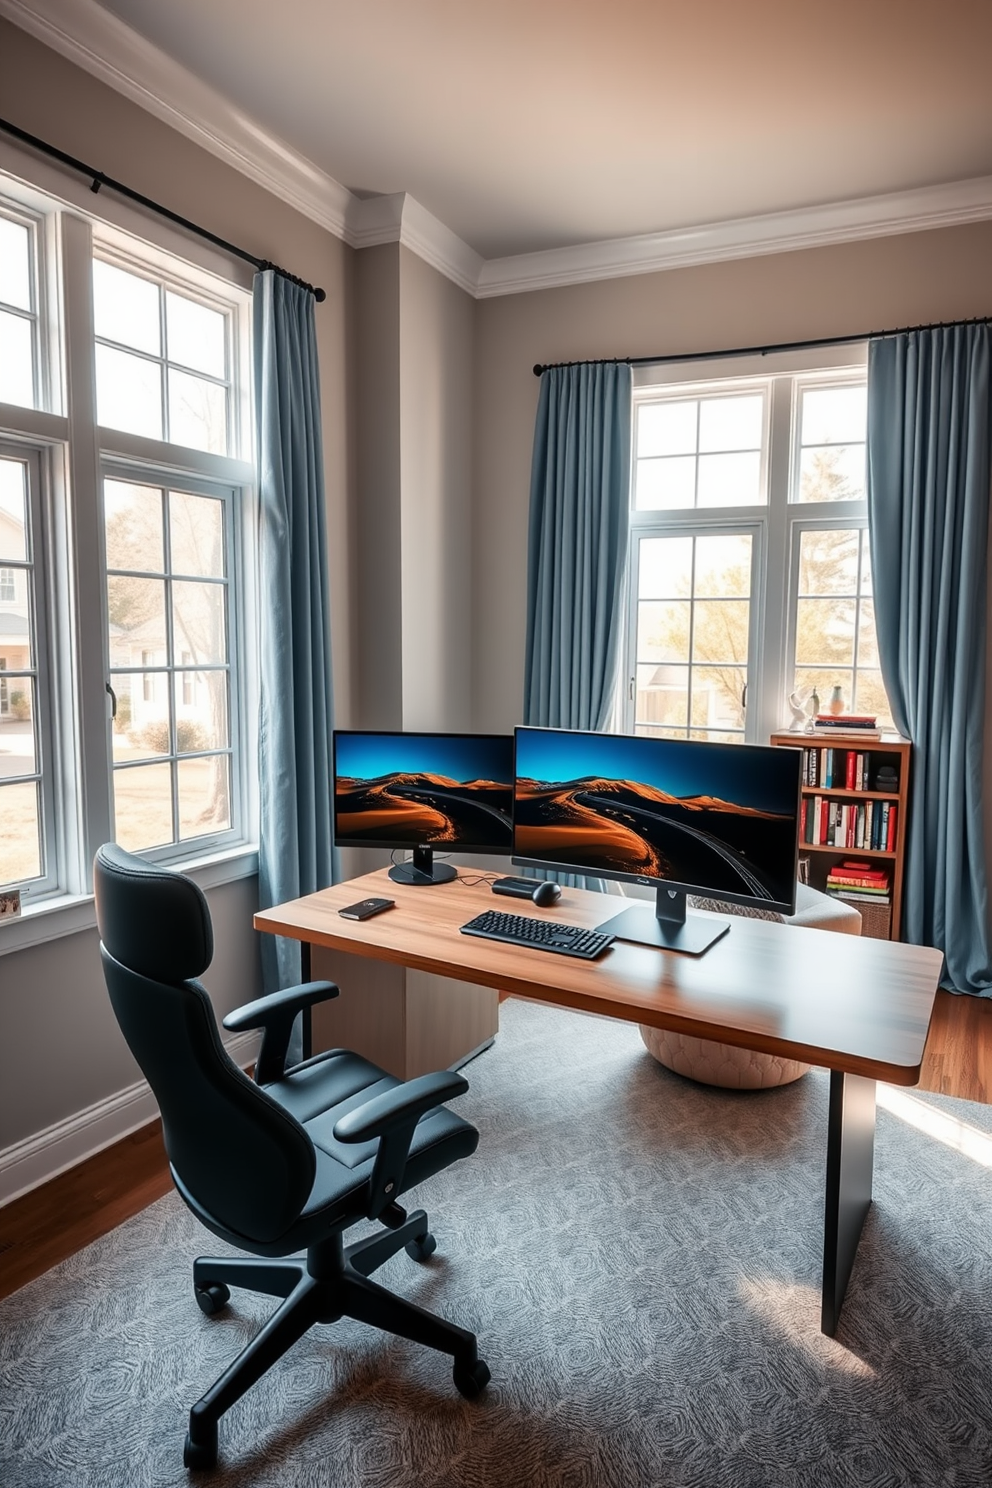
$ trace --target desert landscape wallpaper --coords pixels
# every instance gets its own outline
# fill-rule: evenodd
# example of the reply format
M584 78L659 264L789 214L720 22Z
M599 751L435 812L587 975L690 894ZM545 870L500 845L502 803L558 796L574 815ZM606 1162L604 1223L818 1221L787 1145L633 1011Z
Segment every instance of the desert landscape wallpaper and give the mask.
M522 729L517 731L514 842L517 856L590 874L601 873L662 879L718 897L723 894L790 904L795 880L800 767L798 751L640 737Z
M339 733L335 737L335 839L340 845L484 847L494 852L510 853L512 814L512 738L499 736Z

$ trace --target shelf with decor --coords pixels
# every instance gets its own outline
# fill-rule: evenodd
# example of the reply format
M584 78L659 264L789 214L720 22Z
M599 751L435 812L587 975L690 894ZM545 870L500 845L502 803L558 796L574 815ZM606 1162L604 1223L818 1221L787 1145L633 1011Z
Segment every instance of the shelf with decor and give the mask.
M799 748L803 752L802 791L799 851L808 864L808 881L813 887L852 904L862 913L862 933L876 938L899 939L904 871L905 828L909 798L911 745L907 739L870 730L852 730L850 734L832 730L812 733L779 732L770 736L772 746Z

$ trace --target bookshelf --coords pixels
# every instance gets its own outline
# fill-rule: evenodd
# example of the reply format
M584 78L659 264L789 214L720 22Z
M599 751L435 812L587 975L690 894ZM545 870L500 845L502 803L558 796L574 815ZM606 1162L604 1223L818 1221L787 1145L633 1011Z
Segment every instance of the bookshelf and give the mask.
M799 845L800 856L809 858L809 884L823 892L837 892L827 884L831 871L851 861L868 864L870 874L886 873L889 887L887 904L882 896L856 898L860 890L855 886L838 896L849 899L862 913L862 933L877 938L899 940L903 885L905 831L909 794L911 742L891 733L871 737L839 732L830 734L779 732L771 735L771 745L802 749L804 757L803 809Z

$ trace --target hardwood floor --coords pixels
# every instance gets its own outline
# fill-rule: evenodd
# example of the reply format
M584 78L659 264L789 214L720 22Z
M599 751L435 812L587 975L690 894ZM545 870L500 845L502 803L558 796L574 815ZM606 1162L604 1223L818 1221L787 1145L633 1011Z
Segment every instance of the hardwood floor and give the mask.
M7 1296L169 1192L171 1183L158 1120L0 1209L0 1299ZM920 1089L992 1104L992 1001L939 992L928 1038Z

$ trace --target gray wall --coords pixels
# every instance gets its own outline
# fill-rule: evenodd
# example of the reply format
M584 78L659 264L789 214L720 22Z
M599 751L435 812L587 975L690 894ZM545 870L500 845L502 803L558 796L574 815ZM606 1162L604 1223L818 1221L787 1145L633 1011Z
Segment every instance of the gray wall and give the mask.
M847 334L992 314L992 222L485 300L477 304L473 503L473 722L478 729L507 729L519 720L522 704L526 601L527 517L531 453L538 387L533 364L601 357L691 353Z

